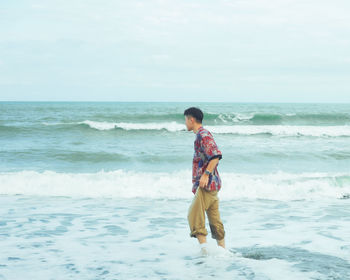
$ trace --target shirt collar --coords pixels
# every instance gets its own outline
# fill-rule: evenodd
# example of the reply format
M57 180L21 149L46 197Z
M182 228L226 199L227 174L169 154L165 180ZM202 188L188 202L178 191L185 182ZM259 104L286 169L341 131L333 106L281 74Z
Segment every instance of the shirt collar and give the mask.
M204 129L202 125L199 129L198 129L196 134L198 134L200 131Z

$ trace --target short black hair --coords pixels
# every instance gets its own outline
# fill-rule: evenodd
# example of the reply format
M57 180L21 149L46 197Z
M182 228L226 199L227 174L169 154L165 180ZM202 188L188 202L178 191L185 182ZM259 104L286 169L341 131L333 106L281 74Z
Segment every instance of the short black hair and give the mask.
M203 117L204 116L202 111L198 108L194 107L191 107L189 108L184 111L184 115L187 116L191 116L195 118L198 123L202 123Z

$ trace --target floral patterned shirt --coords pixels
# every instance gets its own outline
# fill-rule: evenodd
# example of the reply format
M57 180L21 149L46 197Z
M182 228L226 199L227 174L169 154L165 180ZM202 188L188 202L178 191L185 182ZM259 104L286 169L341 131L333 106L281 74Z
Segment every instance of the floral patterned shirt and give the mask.
M198 130L196 134L196 138L194 142L194 152L192 168L192 182L193 184L192 191L195 195L197 189L199 186L199 182L202 175L206 169L210 161L215 158L219 158L219 161L222 157L222 153L218 148L211 133L207 130L201 126ZM221 180L217 169L218 163L209 177L208 185L204 188L209 191L220 190L221 186Z

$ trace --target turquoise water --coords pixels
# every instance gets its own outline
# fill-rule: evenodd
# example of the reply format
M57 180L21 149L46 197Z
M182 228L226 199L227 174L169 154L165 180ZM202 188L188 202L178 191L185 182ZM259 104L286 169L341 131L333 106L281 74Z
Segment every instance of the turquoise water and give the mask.
M38 171L51 170L59 172L92 172L121 169L145 171L167 171L189 169L191 165L193 133L185 130L183 110L194 104L178 103L134 103L32 102L1 102L0 107L0 130L1 158L0 171L10 171L33 170ZM225 155L225 159L219 169L229 172L260 173L281 171L292 172L349 172L350 160L350 105L322 104L242 104L216 103L214 104L198 104L205 113L204 125L214 133L217 142Z
M221 277L225 279L297 279L350 279L349 215L350 177L350 104L186 103L51 102L0 102L0 247L0 279L24 278L28 273L37 279L182 279L189 274L193 279ZM226 242L231 255L223 255L215 251L214 241L210 240L212 255L205 259L195 257L198 250L196 240L189 237L186 215L193 195L191 191L191 168L195 135L185 129L183 111L190 106L199 106L204 112L203 126L211 131L223 155L218 168L224 186L219 194L224 225L227 233Z

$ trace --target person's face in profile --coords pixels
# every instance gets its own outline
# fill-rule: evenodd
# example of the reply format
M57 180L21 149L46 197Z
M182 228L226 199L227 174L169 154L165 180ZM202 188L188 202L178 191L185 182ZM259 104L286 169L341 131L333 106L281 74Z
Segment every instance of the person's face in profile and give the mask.
M191 131L193 128L194 118L190 116L185 116L185 120L186 126L188 131Z
M191 116L185 116L185 121L187 130L190 131L193 129L193 124L191 118Z

